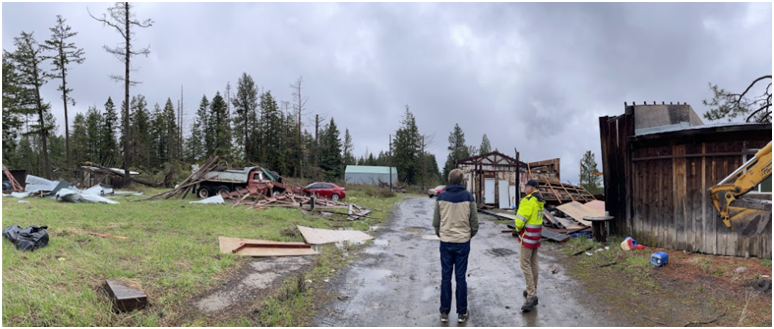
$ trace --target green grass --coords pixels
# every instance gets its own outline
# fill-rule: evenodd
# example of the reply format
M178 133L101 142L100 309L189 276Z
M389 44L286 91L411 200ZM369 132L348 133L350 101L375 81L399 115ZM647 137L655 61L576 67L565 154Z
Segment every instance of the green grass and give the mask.
M771 259L763 259L762 261L762 265L765 266L771 266L772 264Z
M232 209L229 205L191 205L192 197L187 200L128 202L125 197L117 197L118 205L61 203L50 199L28 198L29 204L20 204L13 198L3 198L3 226L49 225L50 245L33 252L24 253L17 251L9 241L3 241L3 326L164 326L179 315L182 306L192 297L211 287L216 279L239 268L248 258L219 253L218 236L264 239L279 241L304 241L295 229L295 224L318 228L350 227L365 230L386 220L389 209L403 197L374 198L357 191L349 191L346 201L370 208L383 210L372 213L373 219L349 222L342 216L326 217L302 214L298 209L272 208L259 211L241 206ZM150 309L129 314L115 314L110 311L111 304L98 289L105 279L127 278L142 286L152 304ZM339 260L333 265L326 265L329 255L324 253L315 264L324 270L343 263ZM128 240L102 238L85 234L86 231L125 236ZM216 325L242 325L244 321ZM147 196L161 190L147 190ZM286 307L279 310L286 313L291 311ZM264 323L287 323L267 320ZM196 323L183 323L179 325L196 325Z

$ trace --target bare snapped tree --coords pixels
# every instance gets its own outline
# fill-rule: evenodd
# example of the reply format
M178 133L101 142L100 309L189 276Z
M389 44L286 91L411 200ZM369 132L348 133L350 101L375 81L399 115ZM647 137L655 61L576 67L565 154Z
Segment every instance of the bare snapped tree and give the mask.
M302 128L302 117L306 115L306 104L308 100L308 96L303 96L302 93L303 77L299 76L295 83L290 85L294 102L293 107L297 122L297 132L296 149L297 155L296 155L298 163L296 168L298 168L298 172L294 173L296 176L303 177L302 167L303 165L303 151L302 149L303 145L301 136Z
M711 107L711 110L704 114L704 118L711 120L718 120L726 117L730 120L739 116L746 116L746 122L771 123L772 75L764 75L754 80L743 92L738 94L730 92L715 85L710 84L710 89L714 92L714 97L710 100L704 100L703 104ZM765 80L769 81L761 95L751 96L749 94L755 85L765 85Z
M65 24L65 20L61 15L57 15L57 23L55 27L50 28L52 35L50 39L45 41L43 48L53 52L54 54L50 56L46 56L46 59L52 59L54 66L50 75L51 78L60 79L62 81L57 90L62 92L62 99L64 103L65 135L66 165L69 170L71 167L71 162L69 136L68 104L75 106L75 100L68 94L74 90L67 87L67 78L68 64L72 63L81 64L85 60L83 48L77 48L73 42L68 43L67 39L76 36L78 32L72 32L70 26Z
M111 7L107 9L107 13L103 13L102 17L98 18L89 13L91 17L107 26L113 27L122 37L123 42L116 47L103 46L106 52L114 55L121 61L125 63L125 71L124 75L111 75L110 78L116 81L124 80L125 88L125 104L130 104L130 87L135 85L139 82L130 80L131 60L132 56L141 55L148 56L150 52L150 46L137 50L133 49L131 45L132 40L135 34L132 31L132 27L146 28L151 27L154 22L150 19L141 21L136 18L136 14L132 12L133 6L127 2L117 2ZM130 161L129 146L129 138L124 138L124 161L123 165L124 173L124 180L128 184L132 181L129 172ZM129 106L125 106L124 111L124 131L129 132Z

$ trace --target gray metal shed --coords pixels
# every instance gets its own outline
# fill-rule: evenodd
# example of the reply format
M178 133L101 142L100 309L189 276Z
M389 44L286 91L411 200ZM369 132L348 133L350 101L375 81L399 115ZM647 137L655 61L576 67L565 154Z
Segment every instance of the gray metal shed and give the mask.
M398 174L395 167L377 166L363 166L347 165L345 172L345 184L374 185L378 186L380 182L387 184L390 184L390 169L392 172L392 183L395 184L398 182Z

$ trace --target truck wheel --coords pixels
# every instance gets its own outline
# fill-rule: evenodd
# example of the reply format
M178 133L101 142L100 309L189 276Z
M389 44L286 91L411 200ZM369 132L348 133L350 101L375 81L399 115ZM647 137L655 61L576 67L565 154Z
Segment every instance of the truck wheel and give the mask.
M212 193L209 188L210 187L203 186L202 188L201 186L197 192L197 196L201 199L204 199L209 197Z
M282 193L282 191L278 189L274 189L272 193L272 196L276 198L277 197L281 195Z
M228 187L224 185L220 185L216 190L218 195L219 194L225 198L231 192L229 188L230 187Z
M336 201L340 200L339 199L339 195L338 194L334 194L331 196L331 200Z

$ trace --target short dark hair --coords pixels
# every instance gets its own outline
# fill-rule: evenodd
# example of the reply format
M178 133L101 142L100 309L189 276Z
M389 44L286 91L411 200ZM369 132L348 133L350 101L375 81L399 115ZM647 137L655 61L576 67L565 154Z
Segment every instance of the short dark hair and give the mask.
M536 188L538 187L538 182L534 180L529 180L526 185L529 186Z
M456 184L462 184L464 176L463 175L463 171L460 169L454 169L449 173L448 178L449 184L455 185Z

